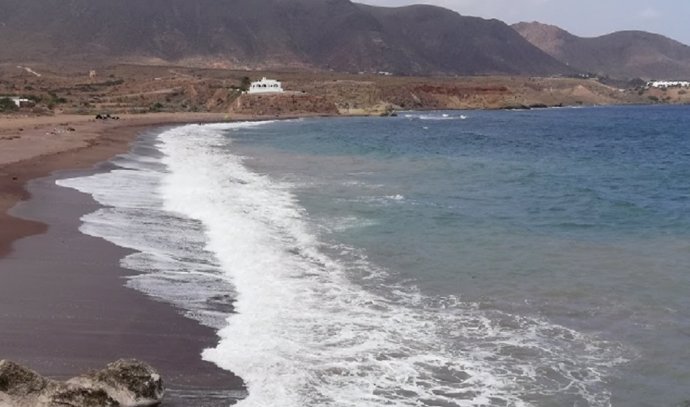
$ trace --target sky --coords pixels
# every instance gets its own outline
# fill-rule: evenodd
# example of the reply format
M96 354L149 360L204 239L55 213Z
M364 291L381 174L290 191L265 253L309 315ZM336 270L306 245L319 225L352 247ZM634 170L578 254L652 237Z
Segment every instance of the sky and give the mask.
M382 6L398 6L423 3L441 6L458 12L463 15L500 19L510 24L522 21L537 21L558 26L576 35L588 37L601 35L622 30L642 30L664 35L690 45L690 0L511 0L353 0L356 2Z

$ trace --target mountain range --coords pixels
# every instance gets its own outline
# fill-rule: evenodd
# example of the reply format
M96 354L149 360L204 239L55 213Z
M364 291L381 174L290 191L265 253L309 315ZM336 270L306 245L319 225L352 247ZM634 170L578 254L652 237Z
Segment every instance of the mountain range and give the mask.
M449 10L431 6L413 6L397 8L372 7L342 0L0 0L0 61L53 61L57 59L116 59L132 61L161 61L181 63L219 64L231 67L264 68L285 67L360 72L384 71L402 74L557 74L570 69L525 40L510 27L501 21L462 16Z
M641 31L622 31L591 38L578 37L558 27L535 22L529 23L513 24L513 28L534 45L558 60L579 71L621 78L668 79L677 79L690 78L690 47L681 43L660 35Z
M281 69L328 70L347 72L385 72L408 75L570 75L587 72L626 76L667 77L690 71L690 52L687 47L660 36L644 33L623 33L597 39L581 39L562 31L529 24L512 27L498 20L464 16L443 8L425 5L390 8L369 6L344 0L7 0L0 0L0 63L68 62L92 64L121 62L175 64L250 69Z

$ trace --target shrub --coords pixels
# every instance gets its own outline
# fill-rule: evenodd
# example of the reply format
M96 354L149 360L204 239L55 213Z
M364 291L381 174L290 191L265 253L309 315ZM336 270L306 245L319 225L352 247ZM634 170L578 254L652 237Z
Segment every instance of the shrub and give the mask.
M14 101L12 99L5 97L1 98L0 99L0 112L9 112L18 110L18 108Z
M240 89L244 91L248 91L251 85L251 79L248 77L246 76L242 78L241 82Z
M151 106L149 110L152 112L160 112L163 108L164 107L162 103L158 102L157 102Z

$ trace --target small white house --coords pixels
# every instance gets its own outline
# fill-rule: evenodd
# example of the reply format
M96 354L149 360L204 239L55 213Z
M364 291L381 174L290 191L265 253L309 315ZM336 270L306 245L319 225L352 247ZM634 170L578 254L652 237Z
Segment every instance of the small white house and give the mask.
M276 80L269 79L265 78L265 77L258 81L252 82L248 91L249 94L276 93L283 93L282 83Z
M25 98L17 97L10 97L10 98L15 105L20 108L23 107L30 107L34 105L33 101L29 99Z

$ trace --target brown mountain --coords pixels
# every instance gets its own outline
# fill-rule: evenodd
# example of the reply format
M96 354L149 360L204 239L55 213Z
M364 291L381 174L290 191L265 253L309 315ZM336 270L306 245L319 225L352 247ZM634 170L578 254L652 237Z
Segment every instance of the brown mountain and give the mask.
M513 25L514 29L530 42L553 57L577 70L620 78L671 79L690 78L690 47L681 43L660 35L639 31L623 31L593 38L584 38L573 35L558 27L535 22L523 23Z
M0 0L0 62L85 60L109 62L113 60L210 64L232 67L331 69L341 71L386 71L405 74L558 74L572 70L532 45L503 22L463 16L446 9L430 6L384 8L361 5L345 0Z

